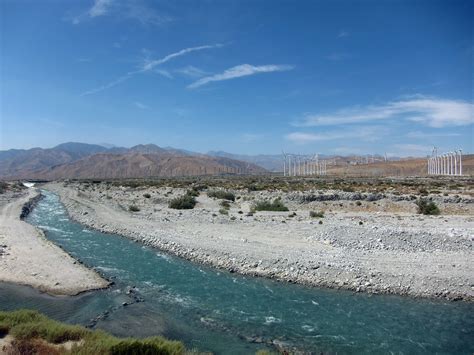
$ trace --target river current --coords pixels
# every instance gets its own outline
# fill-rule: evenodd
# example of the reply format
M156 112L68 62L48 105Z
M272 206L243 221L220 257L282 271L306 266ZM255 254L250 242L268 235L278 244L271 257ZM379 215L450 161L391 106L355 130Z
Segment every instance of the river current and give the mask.
M109 289L84 293L73 297L55 297L43 294L28 287L0 283L0 309L7 310L22 308L36 309L58 320L86 325L106 330L116 335L141 337L161 334L169 338L181 340L190 348L221 354L247 354L266 347L272 349L272 343L288 348L317 353L396 353L400 354L435 353L472 354L474 350L474 304L433 300L419 300L395 296L358 294L346 291L311 288L264 279L241 276L206 267L171 256L153 248L147 247L123 237L94 231L70 220L65 209L55 194L43 190L44 197L28 218L28 222L44 230L48 239L114 283Z

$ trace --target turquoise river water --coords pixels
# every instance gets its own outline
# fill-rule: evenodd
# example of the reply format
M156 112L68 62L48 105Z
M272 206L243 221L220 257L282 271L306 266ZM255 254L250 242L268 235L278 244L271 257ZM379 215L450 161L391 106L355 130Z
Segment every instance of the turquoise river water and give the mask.
M48 238L88 266L95 269L114 283L109 289L84 293L74 297L54 297L40 293L30 288L0 283L0 309L7 310L22 308L36 309L56 319L104 329L120 336L136 336L141 337L161 334L167 337L183 341L188 347L220 354L247 354L266 347L272 348L271 343L277 343L285 347L312 353L396 353L400 354L437 353L474 354L474 305L463 302L449 302L433 300L418 300L394 296L372 296L344 291L310 288L263 279L240 276L202 266L174 257L119 236L96 232L70 220L65 209L55 194L45 191L44 196L27 220L44 230Z

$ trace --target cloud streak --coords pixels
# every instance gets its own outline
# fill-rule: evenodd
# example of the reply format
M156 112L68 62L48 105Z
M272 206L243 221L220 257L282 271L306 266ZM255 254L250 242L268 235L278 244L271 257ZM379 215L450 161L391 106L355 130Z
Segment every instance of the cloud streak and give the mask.
M474 123L474 104L465 101L434 98L421 96L418 96L414 98L391 102L381 105L376 105L343 109L337 111L329 114L307 114L302 121L296 123L293 125L305 127L332 125L352 124L371 121L382 120L408 120L414 122L418 122L431 127L438 128L449 126L462 126L469 125Z
M113 0L95 0L94 4L88 12L89 16L93 18L96 17L105 15L108 11L113 2Z
M174 53L168 55L160 59L154 60L149 61L143 65L142 70L145 71L150 70L157 66L165 63L177 57L179 57L187 54L193 52L208 49L218 48L224 46L221 44L215 44L213 45L206 45L194 47L186 48Z
M192 52L199 51L207 49L218 48L222 46L221 44L215 44L213 45L208 45L193 47L186 48L174 53L172 53L162 58L154 60L147 61L139 70L129 72L126 74L106 84L96 88L84 92L79 96L85 96L97 93L104 90L111 88L121 83L130 79L135 75L153 70L161 75L170 77L171 76L168 72L159 70L154 68L169 61L175 58L188 54Z
M341 140L351 138L355 138L367 141L374 141L379 139L387 133L387 128L378 126L366 126L353 129L337 130L314 133L300 132L293 132L285 136L285 139L297 144L307 144L317 142L326 141Z
M277 72L286 71L294 69L294 67L289 65L271 65L255 66L247 64L241 64L228 69L221 73L209 76L204 77L187 86L190 89L194 89L212 82L228 80L263 73Z

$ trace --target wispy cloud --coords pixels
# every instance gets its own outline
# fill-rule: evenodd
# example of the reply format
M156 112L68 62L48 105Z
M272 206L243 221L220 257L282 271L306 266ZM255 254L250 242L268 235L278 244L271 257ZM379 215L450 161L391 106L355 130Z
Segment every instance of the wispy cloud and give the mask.
M158 69L156 68L152 71L154 72L169 79L173 79L173 75L168 71L163 69Z
M93 5L88 12L90 17L96 17L105 15L108 11L113 2L113 0L95 0Z
M407 133L406 137L410 138L421 139L431 138L448 137L454 137L461 136L461 134L459 133L442 132L434 133L430 133L418 131L413 131Z
M346 53L331 53L330 55L326 56L326 59L333 61L339 61L350 58L350 55Z
M129 1L126 5L123 13L124 17L137 21L143 25L147 26L151 25L155 25L159 26L167 23L173 20L171 17L163 14L156 11L152 8L145 6L141 3L136 1Z
M210 74L198 68L191 65L189 65L185 67L174 71L178 73L184 75L188 77L194 78L198 78Z
M255 66L247 64L243 64L228 69L221 73L209 76L204 77L187 86L188 88L193 89L207 84L211 82L221 81L226 80L263 73L276 72L286 71L294 69L294 67L289 65L271 65Z
M285 139L297 144L305 144L323 141L344 140L342 139L355 138L365 141L373 141L381 139L388 131L387 127L375 126L364 126L352 129L336 130L313 133L301 132L293 132L285 136Z
M348 32L345 30L341 29L338 34L337 37L340 38L341 38L349 36L349 32Z
M137 21L143 25L161 25L172 20L170 16L157 12L154 8L146 6L142 2L133 0L94 0L93 5L86 11L79 15L69 18L73 24L79 24L88 20L107 15L113 16L115 18L121 20L133 20Z
M339 110L328 114L307 114L302 121L294 123L295 126L312 126L335 125L359 123L368 121L396 119L397 121L403 119L421 123L433 127L437 128L449 126L462 126L469 125L474 123L474 104L465 101L434 98L421 96L416 97L387 103L387 104L348 108Z
M179 57L192 52L199 51L207 49L218 48L224 46L221 44L215 44L213 45L206 45L186 48L174 53L168 55L162 58L148 61L143 65L142 70L145 71L153 69L155 66L163 64L177 57Z
M149 106L146 105L140 102L136 101L135 103L134 101L134 105L138 108L143 110L148 109L149 109Z
M132 71L106 84L96 88L84 92L80 95L83 96L90 95L113 87L127 80L131 79L135 75L153 70L161 75L170 77L172 75L165 71L159 70L155 67L162 64L167 62L173 59L187 54L193 52L208 49L217 48L223 46L219 44L215 44L213 45L208 45L193 47L186 48L174 53L172 53L162 58L154 60L147 60L143 66L139 70Z

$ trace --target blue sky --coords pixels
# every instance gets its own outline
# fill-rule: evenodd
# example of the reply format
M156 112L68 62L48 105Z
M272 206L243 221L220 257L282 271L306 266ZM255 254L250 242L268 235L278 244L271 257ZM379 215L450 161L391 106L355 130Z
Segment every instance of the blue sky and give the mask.
M90 0L80 1L46 1L2 0L1 5L1 94L0 149L50 147L63 142L109 143L122 146L149 143L198 151L220 150L245 154L290 152L294 153L427 155L434 144L444 151L459 148L472 153L474 116L473 101L473 4L469 1L203 1Z

